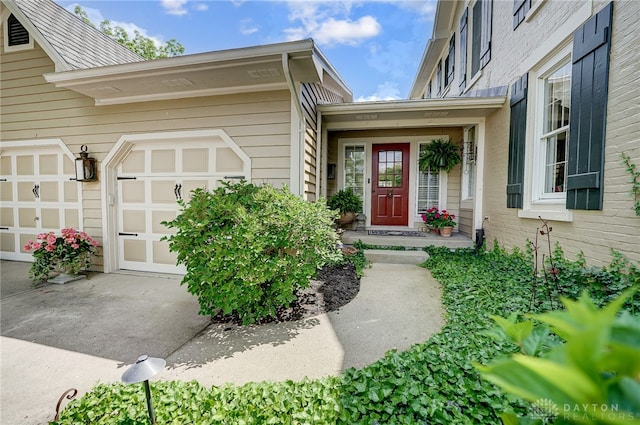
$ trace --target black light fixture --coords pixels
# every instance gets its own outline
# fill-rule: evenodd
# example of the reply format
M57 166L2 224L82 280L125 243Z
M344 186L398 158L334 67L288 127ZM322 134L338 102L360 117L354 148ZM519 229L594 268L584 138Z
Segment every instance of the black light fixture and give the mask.
M86 145L82 145L81 148L80 157L75 159L75 163L76 181L83 182L90 182L97 181L97 163L96 159L90 157L87 151L88 149Z
M165 359L149 357L146 355L141 355L135 363L125 371L121 378L122 382L129 384L144 382L145 393L149 418L152 425L156 423L153 411L150 389L149 382L148 380L159 373L164 369L166 363Z

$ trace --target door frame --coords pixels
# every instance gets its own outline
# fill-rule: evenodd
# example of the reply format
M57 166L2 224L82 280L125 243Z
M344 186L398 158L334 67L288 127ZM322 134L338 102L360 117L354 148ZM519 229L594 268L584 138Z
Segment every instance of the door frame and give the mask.
M343 189L345 181L344 174L344 146L364 146L365 152L365 184L363 208L366 217L365 227L370 228L382 228L390 226L372 226L371 221L371 190L372 168L372 144L381 144L408 143L410 146L409 169L409 217L407 226L391 226L395 228L413 228L423 221L417 213L417 192L418 172L417 163L420 144L429 142L443 136L439 134L412 136L393 136L385 137L381 136L346 138L337 138L337 161L336 190ZM441 172L439 182L439 204L442 209L447 209L447 196L448 176L446 172Z

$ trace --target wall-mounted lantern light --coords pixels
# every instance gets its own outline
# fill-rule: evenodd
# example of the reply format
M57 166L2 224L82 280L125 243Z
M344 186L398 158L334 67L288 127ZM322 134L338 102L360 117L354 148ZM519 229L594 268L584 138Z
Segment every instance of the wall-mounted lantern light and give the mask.
M150 422L152 425L156 423L153 411L150 388L148 380L163 370L166 364L165 359L149 357L146 355L141 355L135 363L125 371L121 378L122 382L129 384L144 382L145 391L147 406Z
M88 149L86 145L82 145L81 148L80 157L75 159L75 163L76 181L83 182L90 182L97 181L97 162L95 158L90 158L87 151Z

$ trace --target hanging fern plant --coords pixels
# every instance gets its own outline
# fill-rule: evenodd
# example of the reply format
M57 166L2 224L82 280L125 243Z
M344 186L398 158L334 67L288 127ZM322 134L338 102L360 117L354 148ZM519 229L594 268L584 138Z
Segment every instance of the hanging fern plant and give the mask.
M437 172L441 170L448 172L461 162L460 150L459 146L450 141L443 139L435 139L429 143L421 153L419 159L419 164L420 170L425 172L429 170L432 172Z

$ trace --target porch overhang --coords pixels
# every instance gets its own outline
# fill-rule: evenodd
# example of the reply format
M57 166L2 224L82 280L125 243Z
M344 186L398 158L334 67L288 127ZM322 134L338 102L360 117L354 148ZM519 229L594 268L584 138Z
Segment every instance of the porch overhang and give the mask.
M330 104L319 105L318 109L322 117L322 127L328 131L336 131L366 129L380 129L441 126L446 125L459 125L472 124L503 107L506 101L506 95L486 97L464 97L373 102Z
M315 45L313 39L306 40L204 53L109 66L44 74L45 80L57 87L71 90L94 99L96 105L108 105L174 99L276 90L289 90L288 73L296 83L317 82L332 87L344 100L351 101L352 94L350 89Z

